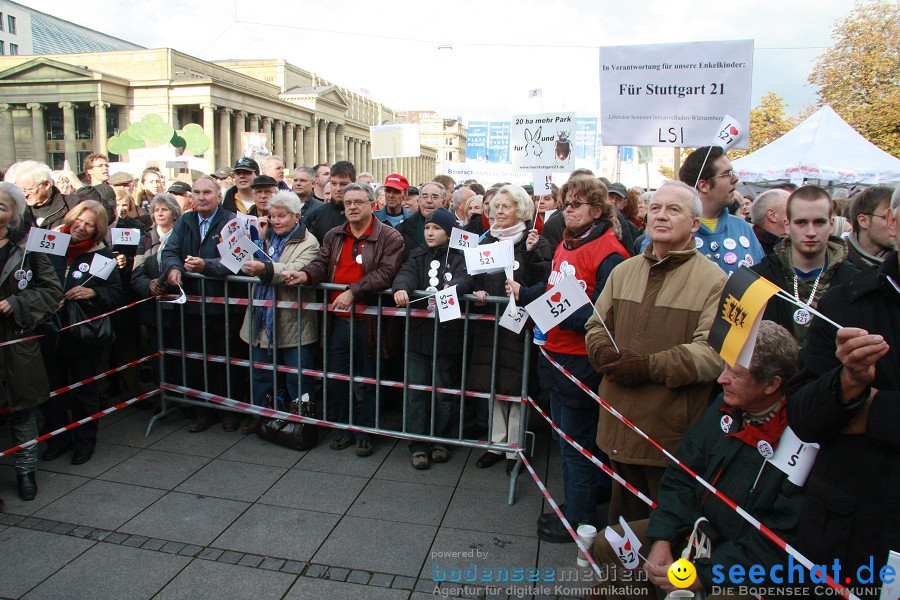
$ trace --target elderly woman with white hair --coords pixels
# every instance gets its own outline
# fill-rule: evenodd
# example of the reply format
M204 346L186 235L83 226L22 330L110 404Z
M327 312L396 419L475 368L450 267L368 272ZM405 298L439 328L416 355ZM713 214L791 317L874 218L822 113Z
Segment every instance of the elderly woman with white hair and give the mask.
M4 181L0 186L0 298L0 342L5 343L30 336L34 329L54 314L63 296L62 288L47 254L32 252L25 254L26 235L18 227L23 215L27 198L20 188ZM39 341L31 339L0 347L0 407L9 408L14 445L22 444L39 436L35 408L48 399L50 390ZM38 492L35 477L37 461L37 445L16 451L14 459L20 499L27 501L33 500Z
M297 287L283 285L283 273L288 270L297 271L303 268L316 257L320 244L300 220L302 202L294 192L281 191L269 200L269 227L263 249L272 261L249 260L242 268L243 273L260 278L261 283L253 286L253 301L298 301ZM308 369L313 367L313 347L318 341L317 314L311 310L301 310L302 318L298 323L298 310L285 308L277 309L271 306L251 306L247 310L240 334L241 339L250 344L252 361ZM252 372L253 382L253 404L263 406L266 395L275 393L272 371L254 368ZM290 399L296 399L299 395L297 374L287 374L285 383ZM247 434L255 432L260 421L252 416L243 426L241 432ZM302 379L302 392L312 392L314 381L305 375ZM314 297L312 290L304 288L301 293L303 301L313 301Z
M546 280L549 274L553 250L531 225L534 203L522 187L507 184L499 190L490 202L490 212L493 217L493 224L480 244L510 241L514 247L513 281L527 287ZM517 396L522 395L522 373L531 371L524 360L525 330L517 334L498 325L496 357L493 349L494 324L477 324L467 385L467 390ZM494 399L491 443L508 443L517 441L521 415L521 405ZM487 296L506 296L506 274L500 272L475 276L475 295L483 299ZM503 454L487 450L477 461L476 467L487 468L503 459ZM507 473L515 464L514 453L507 453Z

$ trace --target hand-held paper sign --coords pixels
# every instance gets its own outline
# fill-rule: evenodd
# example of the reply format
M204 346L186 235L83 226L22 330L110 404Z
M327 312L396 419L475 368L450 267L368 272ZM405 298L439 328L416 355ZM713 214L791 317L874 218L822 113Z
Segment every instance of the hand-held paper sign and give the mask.
M229 245L231 240L226 240L217 245L221 258L221 264L236 274L239 272L244 263L252 259L254 253L258 250L258 246L251 240L245 236L240 238L232 245Z
M479 236L473 233L454 227L452 230L449 245L451 249L456 248L454 249L474 248L478 246Z
M461 318L460 303L457 294L457 286L455 285L448 288L438 291L435 296L439 321L442 322Z
M788 480L799 487L803 486L813 465L820 446L815 443L809 443L801 441L790 427L787 427L782 434L773 457L766 460L789 476Z
M512 243L508 241L493 243L464 249L467 271L470 275L503 272L506 266L511 266L514 261L514 255Z
M61 256L65 256L71 237L70 235L63 233L46 229L32 228L29 233L26 245L26 251L39 252Z
M708 344L721 355L730 366L737 364L749 368L760 322L766 305L770 298L779 292L779 287L742 265L728 279L722 291L716 315L708 337Z
M721 147L726 150L738 143L744 137L745 131L734 117L729 115L725 115L713 140L713 144Z
M113 245L132 245L136 246L139 244L141 235L139 229L122 228L110 228L112 246Z
M556 285L532 302L524 307L542 332L546 333L563 321L584 305L590 304L590 300L575 277L564 277Z
M246 229L244 228L242 220L236 217L225 224L220 232L220 237L224 240L230 240L231 238L235 238L235 242L242 237L248 234Z
M639 566L639 552L641 547L641 543L637 537L620 515L620 526L622 524L624 536L620 536L609 526L606 527L604 534L617 556L625 567L633 570Z
M101 279L106 280L115 269L117 265L117 261L114 259L107 258L98 253L95 253L88 271L90 275Z
M528 318L528 313L524 307L518 307L515 314L511 314L509 310L504 310L498 324L518 335L522 330Z

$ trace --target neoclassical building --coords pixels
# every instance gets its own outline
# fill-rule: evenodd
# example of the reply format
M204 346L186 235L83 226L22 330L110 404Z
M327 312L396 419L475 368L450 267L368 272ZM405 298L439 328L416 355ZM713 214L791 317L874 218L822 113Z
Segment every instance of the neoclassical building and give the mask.
M66 159L74 167L90 152L108 153L107 139L154 113L178 131L191 123L201 126L211 144L203 157L209 161L210 171L233 164L242 152L242 132L265 132L269 151L283 157L288 168L350 159L360 171L371 171L379 182L390 172L404 173L413 183L429 180L435 175L436 149L422 145L419 157L372 160L368 127L395 120L394 111L369 98L336 85L282 60L239 60L207 62L171 49L143 49L137 50L32 56L0 56L0 166L32 157L60 169Z

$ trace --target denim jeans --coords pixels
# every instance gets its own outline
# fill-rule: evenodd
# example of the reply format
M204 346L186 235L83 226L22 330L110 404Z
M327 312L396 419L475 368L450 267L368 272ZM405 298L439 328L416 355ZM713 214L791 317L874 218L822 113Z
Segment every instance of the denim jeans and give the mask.
M408 404L407 413L407 432L427 435L431 434L432 406L432 392L410 389L407 393ZM437 356L434 372L434 386L454 388L460 386L460 356ZM408 383L415 384L432 385L432 357L411 351L408 354ZM434 436L441 436L445 434L451 418L452 412L458 405L456 400L458 396L440 393L435 396L434 427ZM410 452L429 451L433 446L432 442L412 441L408 444Z
M375 426L375 390L373 385L365 384L359 409L353 412L352 422L350 418L350 402L355 400L352 388L348 381L329 378L327 384L326 414L329 421L371 427ZM327 355L327 371L332 373L350 374L350 344L351 324L348 319L333 316L329 322L329 329ZM353 352L354 376L374 377L374 361L367 356L367 328L365 319L361 318L353 321ZM353 437L358 440L373 438L369 433L353 432Z
M270 353L269 349L257 347L250 348L253 362L269 363L296 368L298 365L297 361L299 356L301 369L313 369L313 353L311 345L296 347L279 348L277 352L277 361L273 361L273 357ZM253 404L257 406L264 406L266 395L274 392L273 381L273 372L265 369L254 368L252 372L253 390ZM289 396L291 400L299 398L298 381L297 375L292 373L283 373L278 375L278 379L284 381ZM315 382L314 378L304 375L302 379L302 392L313 396Z

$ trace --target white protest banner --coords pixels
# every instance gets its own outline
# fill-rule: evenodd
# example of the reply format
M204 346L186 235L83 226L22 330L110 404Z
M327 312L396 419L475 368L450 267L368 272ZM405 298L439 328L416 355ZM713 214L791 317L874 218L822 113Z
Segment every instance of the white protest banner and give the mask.
M498 325L503 327L519 335L527 320L528 315L524 307L518 307L517 311L511 315L509 310L504 310Z
M591 302L576 277L563 277L556 285L535 300L524 307L542 332L546 333L567 318L582 306Z
M244 227L243 222L238 216L225 224L220 232L220 237L224 240L228 240L232 246L239 239L248 234L247 230Z
M468 162L463 163L444 161L444 174L448 175L458 181L464 181L468 179L475 179L484 186L490 186L497 183L506 182L523 186L531 183L531 174L508 164Z
M420 151L419 128L418 124L397 123L370 127L371 153L371 159L410 157L419 157Z
M617 556L625 567L632 570L638 567L639 563L638 549L633 547L633 543L629 536L622 537L608 525L604 530L604 535Z
M666 44L600 47L601 112L600 127L605 145L620 146L642 146L699 147L708 145L718 131L717 127L725 115L732 115L740 123L750 123L753 40L736 40ZM749 143L745 137L736 147L747 148Z
M158 147L134 149L128 150L128 154L129 162L145 165L152 162L156 162L158 167L164 165L167 160L176 160L176 150L172 145Z
M258 162L272 154L267 147L268 135L256 132L241 132L241 138L242 156L252 158Z
M745 135L745 130L734 117L726 114L720 125L713 141L713 144L717 145L727 150L742 140Z
M26 244L26 251L39 252L63 256L65 255L71 238L71 236L60 232L37 228L33 228L30 230Z
M803 486L813 465L820 446L815 443L809 443L801 441L789 426L783 432L773 457L766 459L773 465L783 472L788 475L788 480L799 487Z
M117 261L114 259L107 258L98 253L95 253L92 259L90 267L88 271L90 275L101 279L106 280L115 269L117 265Z
M514 260L514 254L512 245L509 241L501 242L483 245L479 245L474 248L468 248L464 249L467 272L471 275L482 273L494 273L504 271L505 267L513 264Z
M112 245L138 245L140 241L141 233L139 229L118 228L110 228L111 238Z
M513 165L526 171L560 171L567 170L571 155L571 140L574 127L575 113L540 113L542 114L518 115L513 116L510 132L510 160Z
M230 240L226 240L217 245L221 257L221 261L224 266L236 274L239 272L243 264L251 260L255 252L260 248L251 240L245 236L238 239L234 244L229 246Z
M552 183L553 185L552 177L553 171L533 171L533 182L534 194L535 196L548 195L552 193Z
M474 248L478 246L479 236L473 233L454 227L453 226L449 243L449 247L458 249L467 248Z
M457 294L457 285L452 286L436 292L436 302L438 315L440 322L457 319L461 318L460 304Z
M185 169L189 168L189 161L186 159L177 159L175 160L167 160L165 166L166 168L173 169Z

